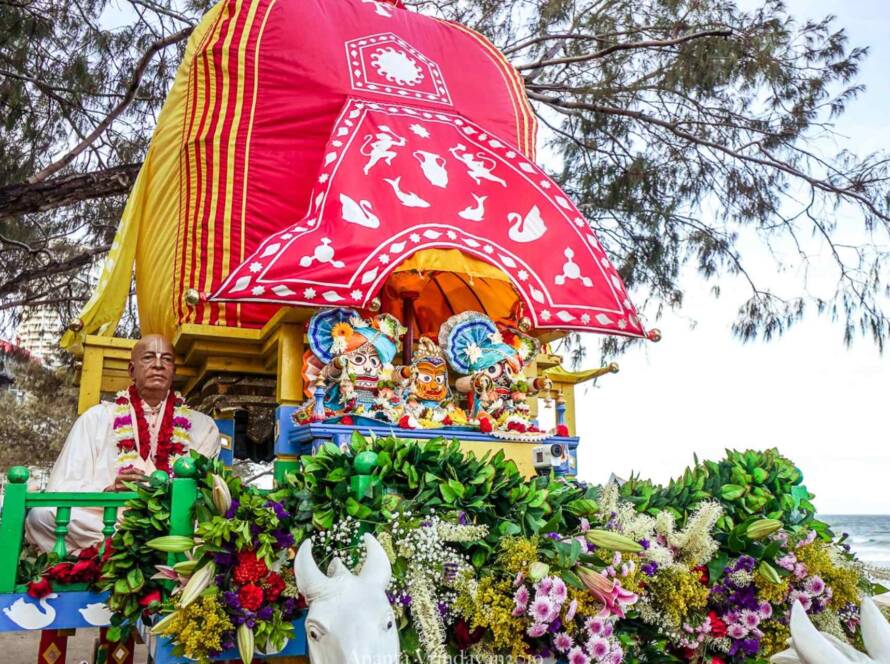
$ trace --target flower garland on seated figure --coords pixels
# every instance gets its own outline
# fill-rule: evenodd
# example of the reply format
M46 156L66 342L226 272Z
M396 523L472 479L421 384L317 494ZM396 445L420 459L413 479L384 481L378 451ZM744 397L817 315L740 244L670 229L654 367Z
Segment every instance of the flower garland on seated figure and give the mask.
M129 468L134 466L138 459L148 460L151 452L151 436L149 426L145 415L143 402L135 386L130 386L129 389L116 393L113 426L114 437L119 454L115 464L120 468ZM153 462L156 468L172 476L172 466L178 458L187 454L190 444L191 421L183 398L177 391L166 399ZM134 428L133 415L135 414L136 422Z

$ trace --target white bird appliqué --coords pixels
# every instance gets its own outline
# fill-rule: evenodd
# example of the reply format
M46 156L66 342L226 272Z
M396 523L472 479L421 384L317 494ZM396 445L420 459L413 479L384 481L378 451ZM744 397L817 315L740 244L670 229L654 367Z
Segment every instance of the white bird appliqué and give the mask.
M401 176L392 179L384 178L384 181L390 184L399 200L405 207L414 207L425 208L430 207L430 203L424 200L414 193L412 192L405 192L400 189L400 184Z
M820 633L810 621L800 602L796 601L792 607L791 620L791 648L775 655L770 660L772 664L890 664L890 626L873 601L866 597L861 604L861 629L862 639L868 654L863 653L834 637Z
M514 212L507 215L508 220L512 225L508 233L509 238L518 243L527 243L535 241L540 238L546 233L547 229L546 225L541 217L539 208L535 204L524 218L519 214Z
M23 629L32 630L43 629L52 624L56 616L56 610L48 604L48 600L58 598L57 593L51 593L38 601L42 610L33 604L25 602L22 598L17 599L11 606L3 609L3 613L13 622Z
M362 200L358 203L348 196L342 193L339 196L342 207L342 217L344 221L362 226L368 228L377 229L380 225L379 218L372 212L370 202L366 200Z
M462 218L471 221L482 221L484 217L484 203L487 197L486 195L481 196L474 194L472 195L476 202L476 206L469 206L457 214Z
M87 623L94 626L106 626L110 624L113 613L110 611L105 603L92 603L83 608L79 609L79 612Z

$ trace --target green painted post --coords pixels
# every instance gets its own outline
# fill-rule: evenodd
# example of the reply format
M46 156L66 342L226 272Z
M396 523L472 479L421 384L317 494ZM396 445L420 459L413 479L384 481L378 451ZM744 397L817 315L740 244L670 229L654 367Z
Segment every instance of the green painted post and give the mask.
M53 553L61 560L67 556L67 549L65 540L68 533L68 524L70 523L71 507L66 506L62 507L57 507L54 532L56 537Z
M186 457L181 457L174 465L174 478L172 482L171 507L171 518L170 535L185 536L190 536L194 534L194 507L197 497L197 483L195 476L197 471L193 459Z
M0 548L0 593L9 593L14 592L19 558L21 552L26 510L25 505L29 472L25 467L17 466L9 469L7 474L8 482L5 488L0 519L0 540L3 544Z

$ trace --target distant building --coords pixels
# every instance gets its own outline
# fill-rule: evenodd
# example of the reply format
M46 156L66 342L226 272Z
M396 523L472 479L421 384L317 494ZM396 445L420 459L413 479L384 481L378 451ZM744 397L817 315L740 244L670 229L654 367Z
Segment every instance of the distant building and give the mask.
M27 351L35 358L45 364L52 363L58 348L58 341L62 325L59 317L53 310L42 308L35 308L26 313L16 331L16 342L19 347Z

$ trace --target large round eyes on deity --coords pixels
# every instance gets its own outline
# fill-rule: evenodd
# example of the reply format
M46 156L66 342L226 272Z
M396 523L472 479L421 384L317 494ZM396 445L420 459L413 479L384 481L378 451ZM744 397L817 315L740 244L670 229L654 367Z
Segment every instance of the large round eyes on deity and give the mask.
M490 378L495 379L501 376L503 372L503 368L501 364L496 364L488 368L484 371Z
M374 369L379 369L382 365L381 360L377 356L369 356L368 361L369 366Z
M357 353L352 355L350 359L351 363L357 366L363 366L369 358L362 353Z
M434 377L428 374L423 374L419 376L419 378L420 382L424 383L428 383L432 382L433 378Z
M439 385L444 385L445 383L445 375L436 375L436 380Z

